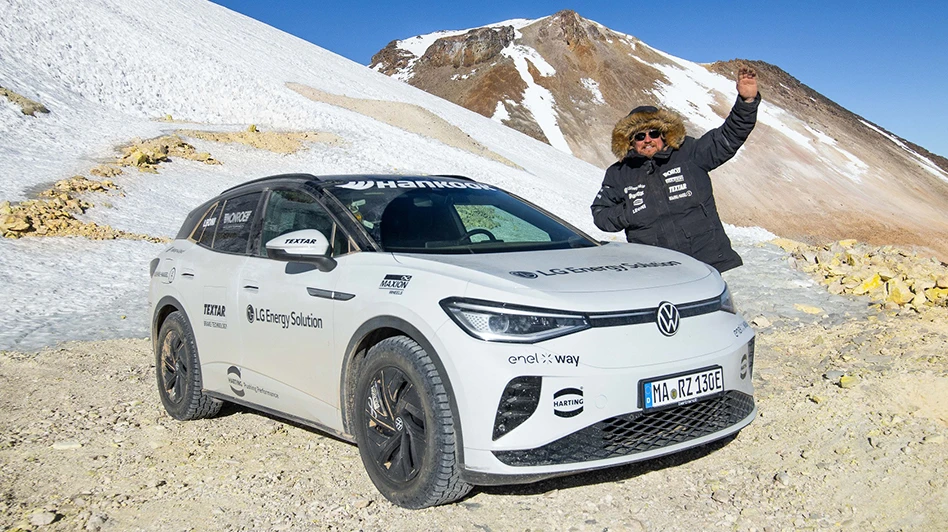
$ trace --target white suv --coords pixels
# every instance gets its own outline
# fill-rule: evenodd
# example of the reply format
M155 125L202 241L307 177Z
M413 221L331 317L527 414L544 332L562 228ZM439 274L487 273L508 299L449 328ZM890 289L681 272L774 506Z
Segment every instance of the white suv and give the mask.
M183 420L214 416L224 401L245 405L323 430L357 444L367 471L379 491L398 506L420 508L457 500L475 485L524 483L572 472L628 463L691 448L736 433L756 416L752 382L755 331L735 312L726 284L714 269L677 252L635 244L599 243L548 213L496 187L455 176L316 176L295 174L263 178L229 189L191 212L172 245L151 262L150 303L159 395L170 416Z

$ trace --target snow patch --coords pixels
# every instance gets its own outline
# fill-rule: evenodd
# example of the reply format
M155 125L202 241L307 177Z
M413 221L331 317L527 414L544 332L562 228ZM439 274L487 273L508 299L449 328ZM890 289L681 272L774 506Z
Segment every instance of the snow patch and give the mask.
M503 50L502 54L513 60L516 68L527 87L524 92L522 105L531 112L538 125L552 146L567 154L573 154L558 124L554 96L549 90L537 84L529 70L528 61L534 65L542 76L551 76L555 74L555 69L544 60L537 51L526 46L513 44Z
M596 80L589 78L582 78L581 82L586 89L591 93L593 102L602 105L606 104L602 94L600 90L599 84Z
M898 138L887 133L864 120L860 120L865 126L884 136L901 148L915 157L922 168L942 180L948 182L948 174L930 160L918 153L902 142Z

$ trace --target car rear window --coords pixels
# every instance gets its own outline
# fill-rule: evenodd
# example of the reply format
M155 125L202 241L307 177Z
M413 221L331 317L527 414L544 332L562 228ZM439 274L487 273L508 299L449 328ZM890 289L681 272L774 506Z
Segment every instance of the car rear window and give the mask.
M256 212L261 196L260 192L239 196L226 200L216 221L217 228L211 248L216 251L228 253L247 253Z

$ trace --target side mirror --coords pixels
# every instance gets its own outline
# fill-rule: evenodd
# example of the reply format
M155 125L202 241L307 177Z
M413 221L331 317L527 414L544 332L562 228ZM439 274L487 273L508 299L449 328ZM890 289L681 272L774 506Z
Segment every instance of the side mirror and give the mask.
M296 262L314 264L320 271L327 272L333 270L338 263L329 256L330 247L329 242L325 235L316 229L304 229L280 235L266 243L267 255L270 259L289 262Z

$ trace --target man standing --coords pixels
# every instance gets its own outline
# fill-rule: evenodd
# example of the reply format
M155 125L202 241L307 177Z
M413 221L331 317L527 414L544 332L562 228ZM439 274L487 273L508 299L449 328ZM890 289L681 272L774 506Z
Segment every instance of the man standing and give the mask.
M738 70L737 89L739 96L723 125L706 133L698 139L686 135L683 121L676 113L651 106L638 106L616 124L612 134L612 151L619 160L607 169L602 186L591 206L594 222L601 230L611 232L625 230L627 241L658 246L677 250L709 264L721 272L743 265L741 258L732 248L716 209L709 172L733 157L754 128L760 99L755 69L742 65Z

